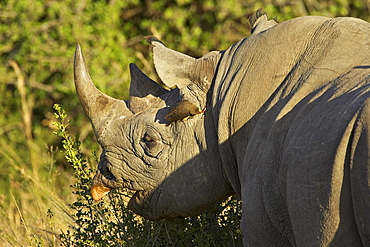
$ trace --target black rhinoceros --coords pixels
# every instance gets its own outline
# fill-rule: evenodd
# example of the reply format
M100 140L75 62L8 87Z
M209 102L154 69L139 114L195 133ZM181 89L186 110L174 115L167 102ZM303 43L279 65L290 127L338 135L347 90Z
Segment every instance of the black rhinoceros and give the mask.
M129 203L130 209L150 220L195 215L202 213L231 194L237 194L242 200L242 217L241 226L245 246L370 246L370 23L353 18L301 17L278 24L269 20L259 11L252 19L252 35L224 51L213 51L198 59L171 50L154 38L147 38L153 47L154 62L158 75L171 90L166 90L147 77L134 65L130 65L131 77L130 102L112 98L99 91L92 83L79 45L75 54L75 83L80 101L93 126L97 139L103 150L92 187L92 195L97 201L111 189L124 187L136 191ZM164 117L179 103L185 99L206 112L192 115L187 121L181 119L168 123Z

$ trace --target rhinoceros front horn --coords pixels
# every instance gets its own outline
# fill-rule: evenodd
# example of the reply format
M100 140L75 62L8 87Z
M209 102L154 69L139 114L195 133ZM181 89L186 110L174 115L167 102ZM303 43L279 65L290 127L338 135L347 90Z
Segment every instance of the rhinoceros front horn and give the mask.
M85 62L80 45L77 45L75 52L74 63L74 78L76 90L81 104L84 110L91 122L94 130L97 137L100 135L104 128L104 124L110 119L114 118L116 116L120 117L124 117L129 116L133 114L127 107L125 102L122 100L115 99L105 94L98 90L92 81L90 76Z

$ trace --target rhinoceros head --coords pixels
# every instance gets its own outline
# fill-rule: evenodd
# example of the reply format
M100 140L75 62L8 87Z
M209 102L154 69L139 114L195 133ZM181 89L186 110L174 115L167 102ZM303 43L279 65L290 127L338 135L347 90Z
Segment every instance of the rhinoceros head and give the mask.
M135 212L149 219L156 219L182 216L195 215L205 211L212 205L231 193L231 188L224 178L217 151L217 137L207 138L205 132L208 113L196 115L187 121L177 121L169 124L165 118L166 114L179 102L185 99L191 102L201 109L205 108L206 100L206 94L209 88L217 62L222 53L213 51L200 59L196 59L169 49L158 40L150 36L148 40L153 46L154 62L158 73L162 80L172 90L166 90L150 79L134 65L130 64L131 81L129 102L113 98L104 94L95 87L89 75L80 46L77 46L75 54L75 85L82 106L91 122L98 141L103 150L100 159L97 172L92 184L92 195L95 200L100 200L110 189L119 188L127 188L136 192L130 200L129 207Z

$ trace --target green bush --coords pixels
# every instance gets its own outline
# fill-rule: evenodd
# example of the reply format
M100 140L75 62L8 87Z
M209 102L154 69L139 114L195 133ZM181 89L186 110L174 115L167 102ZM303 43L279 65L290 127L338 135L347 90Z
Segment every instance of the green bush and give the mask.
M57 245L59 233L62 229L66 237L76 234L67 226L76 225L75 214L78 208L68 208L66 203L77 202L82 195L71 193L70 184L75 184L78 179L71 175L75 172L59 150L63 149L60 137L50 134L57 128L51 124L56 121L52 109L54 104L58 103L69 112L74 124L68 127L72 137L78 134L81 143L77 150L86 161L85 165L94 164L90 150L99 150L90 126L79 104L73 85L73 54L77 42L81 45L94 82L102 91L116 98L128 99L129 78L128 63L135 63L154 79L158 80L153 68L147 42L143 42L143 36L150 35L158 36L168 47L198 57L209 51L226 49L232 44L249 35L247 24L248 15L259 8L264 8L270 17L280 22L294 17L306 15L345 16L358 17L370 21L368 0L327 0L323 1L301 0L292 1L276 0L250 1L235 0L227 1L204 0L200 1L182 0L139 1L93 0L78 1L4 0L0 6L0 60L3 66L0 66L0 102L2 113L0 117L0 199L0 239L12 246L39 245ZM201 231L196 225L200 222L188 219L180 224L181 219L172 225L166 221L147 224L145 228L138 219L137 227L147 239L171 239L168 243L173 243L171 232L176 232L175 225L187 227L186 233L189 239ZM201 218L203 225L212 221L214 213L209 215L210 219ZM222 236L221 230L228 234L227 229L223 227L212 236ZM126 220L116 224L126 230ZM157 238L148 229L159 229ZM91 179L91 172L86 170L86 181ZM85 168L95 170L95 164ZM127 236L127 245L132 244ZM99 217L97 208L94 216ZM85 201L87 207L91 201Z

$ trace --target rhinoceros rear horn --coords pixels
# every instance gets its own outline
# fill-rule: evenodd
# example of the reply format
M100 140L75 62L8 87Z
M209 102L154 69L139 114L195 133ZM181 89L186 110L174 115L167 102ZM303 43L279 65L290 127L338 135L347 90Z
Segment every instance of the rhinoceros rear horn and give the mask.
M131 83L130 86L130 110L134 113L136 113L144 110L151 106L156 100L156 99L168 91L162 87L152 80L147 76L134 64L130 64Z
M98 90L92 81L87 68L82 52L80 45L77 45L75 52L74 63L74 78L76 90L81 104L84 110L91 122L94 129L96 135L99 136L103 128L105 122L109 119L115 116L125 117L133 114L127 107L125 102L121 100L115 99L105 94Z

